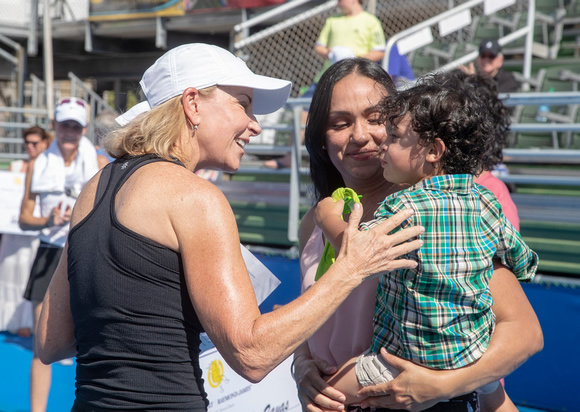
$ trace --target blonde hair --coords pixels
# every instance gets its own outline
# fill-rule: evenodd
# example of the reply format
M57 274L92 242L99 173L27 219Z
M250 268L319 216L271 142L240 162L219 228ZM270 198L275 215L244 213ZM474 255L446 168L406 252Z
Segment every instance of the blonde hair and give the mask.
M179 144L182 134L189 128L193 128L184 112L182 104L182 96L179 95L138 116L123 127L113 131L105 137L103 145L112 157L119 158L126 156L138 156L148 154L155 154L166 160L178 160L185 164L189 159L182 150ZM206 98L214 92L217 86L213 86L199 90L200 97Z

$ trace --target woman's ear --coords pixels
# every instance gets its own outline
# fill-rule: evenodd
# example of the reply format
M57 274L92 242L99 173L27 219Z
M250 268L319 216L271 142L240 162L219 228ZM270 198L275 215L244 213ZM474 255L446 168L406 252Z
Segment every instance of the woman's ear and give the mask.
M199 106L201 98L199 92L196 88L190 87L183 92L182 97L182 103L186 117L188 118L192 125L199 125L200 121Z
M430 145L430 150L426 157L426 161L430 163L436 163L440 161L446 149L445 144L440 138L436 138Z

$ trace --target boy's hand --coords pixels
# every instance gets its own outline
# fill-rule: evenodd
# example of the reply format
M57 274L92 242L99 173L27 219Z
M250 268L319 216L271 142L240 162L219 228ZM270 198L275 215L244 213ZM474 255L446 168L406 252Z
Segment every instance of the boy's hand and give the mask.
M344 209L344 201L340 200L335 202L331 197L326 197L317 204L315 208L315 222L319 227L323 228L324 220L330 217L333 219L341 219L342 214Z

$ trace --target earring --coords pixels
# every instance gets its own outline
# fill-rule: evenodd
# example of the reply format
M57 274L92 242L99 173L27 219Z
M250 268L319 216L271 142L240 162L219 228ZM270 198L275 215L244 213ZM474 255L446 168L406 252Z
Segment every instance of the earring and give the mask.
M194 131L197 131L198 129L198 125L194 125Z
M325 150L326 150L326 146L324 145L322 145L322 149Z

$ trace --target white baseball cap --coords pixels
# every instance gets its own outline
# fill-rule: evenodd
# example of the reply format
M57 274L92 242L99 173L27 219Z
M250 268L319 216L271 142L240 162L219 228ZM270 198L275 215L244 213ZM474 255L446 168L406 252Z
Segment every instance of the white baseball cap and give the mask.
M82 99L74 97L63 97L58 102L55 111L55 119L58 123L71 120L78 122L81 126L86 127L87 123L87 103Z
M142 89L148 101L138 104L116 119L121 126L125 125L136 116L157 106L174 97L182 94L185 89L191 87L202 89L216 85L227 86L238 86L252 88L254 92L253 107L254 114L265 114L274 112L283 106L288 98L291 90L291 81L283 80L254 74L246 65L244 61L224 49L216 46L200 43L193 43L180 46L170 50L160 57L151 67L146 70L140 83Z

